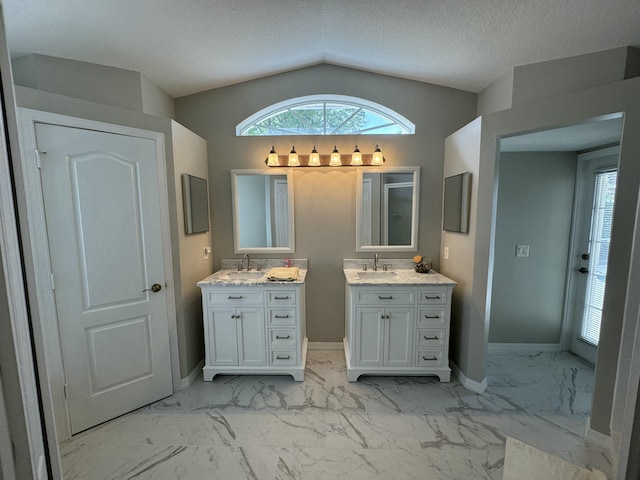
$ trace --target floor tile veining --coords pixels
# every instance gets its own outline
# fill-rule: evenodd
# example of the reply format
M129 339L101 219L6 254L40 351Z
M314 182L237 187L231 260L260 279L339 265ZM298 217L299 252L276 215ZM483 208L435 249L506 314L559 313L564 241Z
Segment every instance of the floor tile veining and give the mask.
M511 436L577 464L611 473L609 452L584 443L583 436L593 388L593 368L567 353L511 354L490 354L487 363L488 388L481 396L467 390L458 382L442 383L431 377L361 377L357 383L347 383L344 356L340 351L309 351L304 383L285 376L219 376L212 382L196 381L191 387L153 404L78 435L60 446L66 480L79 479L261 479L501 479L506 437Z

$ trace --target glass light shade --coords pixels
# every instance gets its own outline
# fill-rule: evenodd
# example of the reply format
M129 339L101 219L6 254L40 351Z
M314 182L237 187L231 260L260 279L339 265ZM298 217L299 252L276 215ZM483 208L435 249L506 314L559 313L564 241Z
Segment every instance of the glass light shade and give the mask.
M317 151L315 145L309 157L308 167L309 166L321 166L319 153Z
M268 155L267 166L279 166L279 159L277 154L275 150L273 145L272 148Z
M300 166L298 155L295 150L295 147L292 147L292 149L289 155L288 160L288 166Z
M356 165L358 166L363 164L362 161L362 155L356 144L351 160L351 165Z
M331 154L329 166L340 166L342 165L340 155L338 151L336 146L334 146L334 150Z
M371 165L376 165L380 166L384 163L384 159L381 150L380 150L378 145L376 145L376 147L372 157Z

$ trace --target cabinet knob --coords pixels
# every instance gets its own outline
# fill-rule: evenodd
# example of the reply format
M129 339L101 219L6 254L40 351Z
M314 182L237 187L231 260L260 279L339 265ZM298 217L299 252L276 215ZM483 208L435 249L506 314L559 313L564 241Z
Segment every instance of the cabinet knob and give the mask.
M422 359L425 361L436 361L437 359L437 357L435 356L428 357L424 356L422 356Z
M285 356L282 356L282 357L278 355L276 358L278 360L286 360L290 359L290 356L289 355Z
M428 300L438 300L442 298L439 296L430 296L426 295L425 298Z
M276 335L276 339L289 339L290 337L290 335L284 336L280 336Z
M441 318L437 315L432 315L434 316L426 315L426 314L423 316L427 319L436 319Z
M228 299L238 300L243 298L243 296L228 296Z
M377 297L381 300L390 300L394 298L391 296L380 296L380 295Z
M438 336L425 336L427 335L423 336L424 340L438 340Z
M288 313L287 315L277 315L276 313L275 317L276 319L289 318L289 317Z
M274 300L285 300L289 299L289 296L279 297L280 296L276 296L275 295Z

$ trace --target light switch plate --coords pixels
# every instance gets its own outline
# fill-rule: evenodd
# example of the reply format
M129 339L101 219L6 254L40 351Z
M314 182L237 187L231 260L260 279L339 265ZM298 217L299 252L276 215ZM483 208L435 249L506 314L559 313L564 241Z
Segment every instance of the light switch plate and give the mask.
M445 246L444 249L444 259L447 260L449 259L449 247Z
M528 257L529 255L529 250L530 246L528 245L516 245L516 257Z
M209 259L209 257L211 253L211 247L205 247L204 250L204 258L205 260Z

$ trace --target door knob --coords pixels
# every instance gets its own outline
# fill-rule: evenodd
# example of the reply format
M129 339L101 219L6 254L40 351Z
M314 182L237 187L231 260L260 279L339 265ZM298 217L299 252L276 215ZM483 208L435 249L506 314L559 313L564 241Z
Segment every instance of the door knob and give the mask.
M582 267L578 269L578 273L579 272L583 274L585 274L589 272L587 268L583 267Z
M162 287L160 284L156 283L149 288L142 291L144 292L149 291L151 291L155 293L159 292L162 288Z

